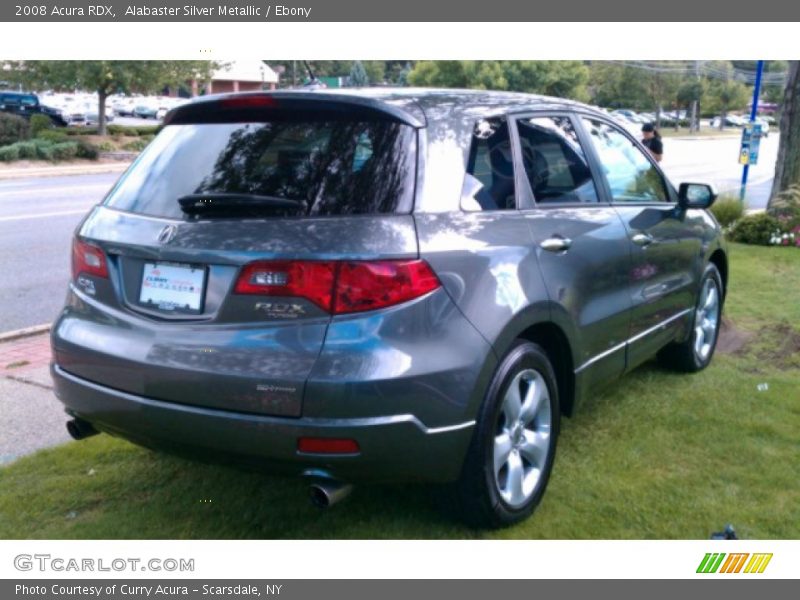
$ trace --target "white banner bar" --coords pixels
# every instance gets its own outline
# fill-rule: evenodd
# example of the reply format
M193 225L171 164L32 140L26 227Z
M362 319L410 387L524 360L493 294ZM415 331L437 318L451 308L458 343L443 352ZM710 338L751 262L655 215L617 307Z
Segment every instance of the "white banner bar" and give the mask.
M501 540L495 541L0 541L0 578L65 579L96 578L181 578L370 579L407 578L411 579L560 578L585 579L638 579L735 578L744 579L799 578L800 541L528 541ZM696 573L708 553L718 565L712 572ZM754 565L766 566L761 573L745 573L752 560ZM713 568L708 558L705 570Z

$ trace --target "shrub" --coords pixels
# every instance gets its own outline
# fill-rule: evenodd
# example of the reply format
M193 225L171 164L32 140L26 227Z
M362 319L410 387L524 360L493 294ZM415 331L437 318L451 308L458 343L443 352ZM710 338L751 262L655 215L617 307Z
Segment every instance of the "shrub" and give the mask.
M115 143L109 140L102 140L94 145L100 152L111 152L117 149Z
M750 215L744 217L735 223L729 235L733 241L749 244L762 245L769 245L775 231L780 229L780 222L775 218L765 213L758 213Z
M39 139L51 142L56 143L64 142L69 140L69 136L64 132L60 130L47 129L39 131L36 135L36 138Z
M731 225L743 216L743 204L739 199L732 196L722 196L711 207L711 211L714 215L721 226L725 228Z
M67 135L76 136L91 135L95 135L99 132L96 127L70 127L66 129Z
M53 148L54 144L50 143L45 144L41 144L36 147L36 157L42 160L53 160Z
M123 150L134 152L141 152L148 144L150 141L144 138L141 138L128 142L122 146Z
M69 160L77 157L79 148L79 143L74 141L68 141L59 143L53 144L51 148L53 160Z
M99 156L99 151L98 147L85 140L80 140L76 143L78 144L77 151L77 157L80 158L93 160L97 160Z
M18 154L18 158L23 160L28 159L36 159L38 156L37 150L37 146L36 142L32 141L26 141L22 142L19 142L13 145L17 148Z
M51 140L39 138L35 138L29 141L18 142L14 144L0 148L2 155L0 159L5 162L22 159L58 160L70 160L76 158L97 159L99 155L98 148L84 140L71 140L55 142Z
M139 127L136 129L137 135L142 136L148 136L151 138L158 134L163 127L160 125L155 125L153 126L149 126Z
M145 126L137 127L117 125L109 125L107 129L108 134L115 136L121 135L128 136L152 136L158 133L161 129L161 125Z
M47 116L42 114L33 114L30 119L30 131L32 136L38 136L41 132L49 130L53 127L51 119Z
M17 142L26 140L30 138L30 126L27 120L16 115L0 112L0 146L4 146L13 144Z
M0 161L5 162L9 162L14 161L19 159L19 154L18 149L15 144L14 145L6 146L0 147Z

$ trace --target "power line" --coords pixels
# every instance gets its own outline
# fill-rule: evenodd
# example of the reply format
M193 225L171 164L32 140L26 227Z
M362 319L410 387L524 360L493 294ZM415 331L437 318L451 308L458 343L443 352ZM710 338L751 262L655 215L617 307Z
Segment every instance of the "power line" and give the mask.
M714 79L740 81L751 85L755 83L756 72L733 66L729 69L721 69L707 62L701 62L698 68L695 61L608 61L628 68L632 68L654 73L658 73L695 76L699 75ZM781 85L785 83L786 77L786 72L768 72L762 74L762 84L769 85Z

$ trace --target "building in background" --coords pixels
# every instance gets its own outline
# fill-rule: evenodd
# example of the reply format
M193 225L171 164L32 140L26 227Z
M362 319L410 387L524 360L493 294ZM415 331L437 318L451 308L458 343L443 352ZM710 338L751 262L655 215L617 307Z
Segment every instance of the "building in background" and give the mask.
M278 74L265 63L259 60L243 60L230 62L213 73L210 80L205 84L196 80L191 82L191 92L192 96L204 94L238 92L268 90L276 89L278 82Z

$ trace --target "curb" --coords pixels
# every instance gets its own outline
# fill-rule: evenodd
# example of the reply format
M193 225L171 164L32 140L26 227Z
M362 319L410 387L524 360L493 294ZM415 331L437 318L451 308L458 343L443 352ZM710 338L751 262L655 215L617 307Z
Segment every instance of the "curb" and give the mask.
M51 328L51 324L49 323L23 328L2 333L0 333L0 343L8 342L37 335L48 332Z
M0 169L0 180L25 178L32 177L43 177L69 175L83 175L98 174L124 171L130 164L130 162L115 162L93 165L79 165L44 167L38 167L11 169Z

